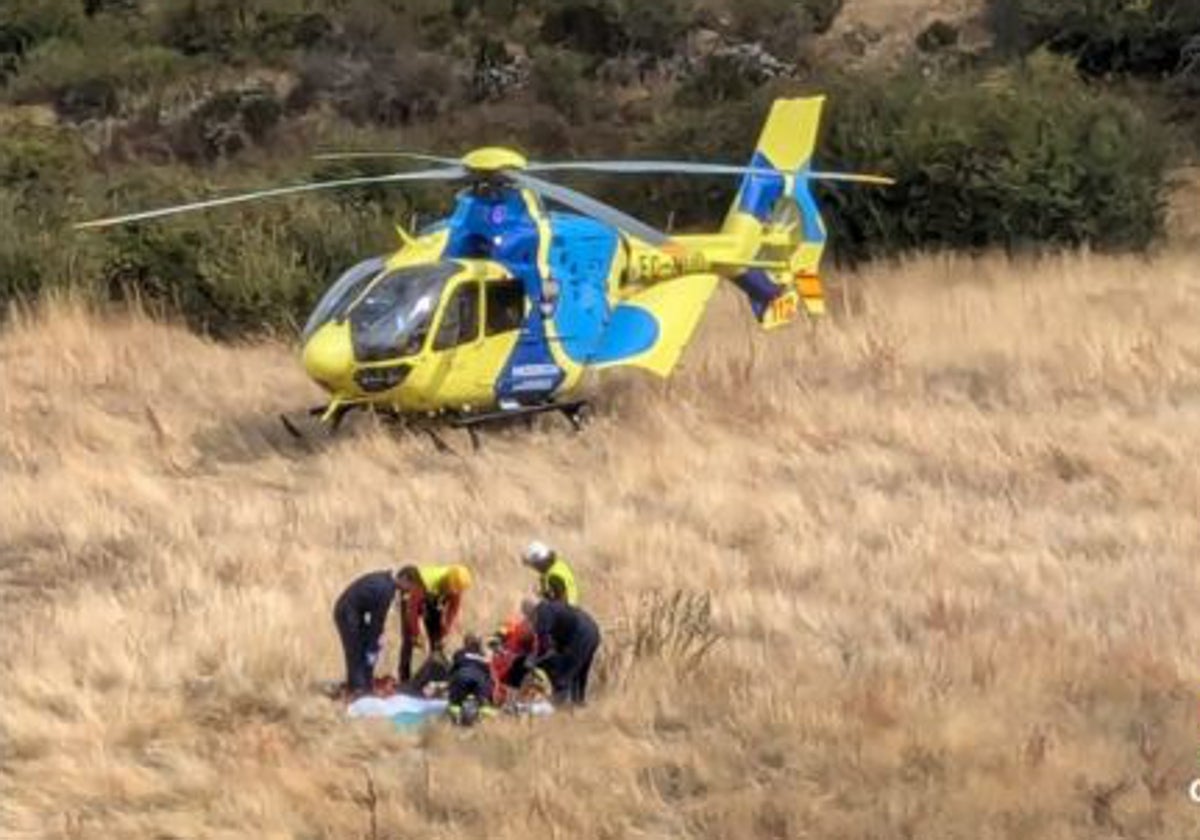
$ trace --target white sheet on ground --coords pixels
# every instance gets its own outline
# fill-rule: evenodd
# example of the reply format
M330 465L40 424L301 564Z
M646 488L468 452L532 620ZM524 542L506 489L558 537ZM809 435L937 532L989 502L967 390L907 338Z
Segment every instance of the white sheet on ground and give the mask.
M348 706L347 713L352 718L375 717L393 717L400 714L418 716L432 716L440 714L446 709L447 700L415 697L407 695L398 694L385 698L370 696L359 698Z
M412 723L442 714L449 703L444 699L415 697L408 695L397 694L387 697L365 696L348 705L347 715L352 718L399 718L401 722ZM516 714L537 717L549 715L555 711L553 705L547 701L537 701L532 703L520 703L510 710Z

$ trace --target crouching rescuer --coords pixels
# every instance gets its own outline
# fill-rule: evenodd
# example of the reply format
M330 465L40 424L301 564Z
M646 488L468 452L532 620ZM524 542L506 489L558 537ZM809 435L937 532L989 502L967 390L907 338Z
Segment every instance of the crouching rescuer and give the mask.
M461 607L463 595L471 585L472 579L470 571L464 564L451 565L405 566L396 574L396 584L401 593L402 635L398 678L403 685L412 680L412 655L423 628L427 640L430 657L444 658L445 640L453 628Z
M528 602L522 605L533 628L534 646L532 670L545 676L552 687L554 704L584 704L591 667L601 639L598 625L588 613L561 600L543 600L535 604Z

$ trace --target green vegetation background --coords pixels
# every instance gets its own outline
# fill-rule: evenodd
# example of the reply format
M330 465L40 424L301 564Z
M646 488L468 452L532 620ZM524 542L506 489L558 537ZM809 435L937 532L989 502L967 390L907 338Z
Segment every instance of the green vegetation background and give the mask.
M1084 244L1102 248L1145 248L1160 231L1167 171L1200 126L1200 3L1195 0L992 0L987 13L993 44L966 50L954 25L937 23L920 36L914 58L885 74L857 75L813 58L812 44L840 14L841 0L202 0L4 0L0 5L0 303L65 288L105 301L135 295L219 336L293 327L336 273L359 259L394 247L394 222L428 221L446 211L453 194L445 188L365 188L202 213L110 232L75 233L71 222L192 199L214 192L387 170L386 164L321 163L312 154L323 149L416 149L453 155L480 144L514 144L536 157L654 156L746 161L769 102L778 95L824 92L831 98L818 160L820 167L888 172L900 180L892 190L824 189L837 258L853 260L916 248L1035 247ZM729 204L734 184L716 181L584 179L574 182L658 225L713 224Z

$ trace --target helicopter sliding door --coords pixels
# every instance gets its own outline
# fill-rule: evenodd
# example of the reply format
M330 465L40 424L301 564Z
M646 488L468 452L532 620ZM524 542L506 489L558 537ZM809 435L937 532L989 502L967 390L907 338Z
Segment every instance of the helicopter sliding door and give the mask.
M487 281L483 287L483 336L472 356L471 364L474 383L473 402L476 407L494 404L498 381L517 344L526 313L526 299L523 285L516 279L506 277Z
M426 385L433 393L433 402L440 406L464 409L484 409L495 402L495 384L516 345L525 316L525 296L520 282L510 278L486 280L463 279L447 288L425 363Z

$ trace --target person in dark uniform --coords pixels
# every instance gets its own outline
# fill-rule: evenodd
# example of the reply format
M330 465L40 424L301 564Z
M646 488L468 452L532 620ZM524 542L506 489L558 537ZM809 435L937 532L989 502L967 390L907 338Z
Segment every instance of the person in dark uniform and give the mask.
M380 648L380 642L388 612L395 598L397 587L395 572L384 570L363 575L351 583L336 600L333 616L342 643L346 670L345 688L352 696L368 692L373 686L374 669Z
M585 703L588 679L593 660L600 644L600 631L595 621L588 613L561 600L543 600L533 605L524 605L531 622L535 640L532 667L545 673L553 688L553 699L556 704L568 703L581 705Z
M484 653L482 640L476 635L468 634L464 639L462 647L454 654L450 668L447 687L448 713L454 722L468 726L477 721L482 710L494 700L494 685L489 661Z

